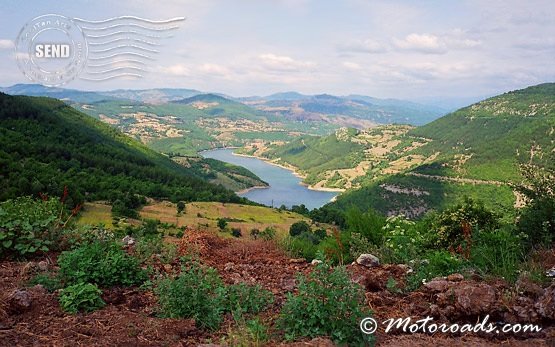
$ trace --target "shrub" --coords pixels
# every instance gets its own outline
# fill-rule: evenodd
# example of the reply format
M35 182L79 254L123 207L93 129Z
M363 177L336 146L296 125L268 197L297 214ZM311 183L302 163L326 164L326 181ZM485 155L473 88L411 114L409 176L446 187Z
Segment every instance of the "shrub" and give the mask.
M333 235L331 235L322 240L317 247L317 251L318 251L324 254L329 263L334 264L332 265L338 264L342 265L353 261L350 252L350 244L351 234L348 232L340 232L334 229Z
M33 277L28 283L29 286L41 285L49 292L53 292L58 289L62 288L61 280L57 276L45 273L40 273Z
M266 290L259 285L251 286L241 283L240 284L228 286L226 292L226 307L228 311L233 312L245 313L249 313L256 314L262 311L274 301L272 292Z
M517 276L517 269L519 264L523 257L524 253L521 240L522 238L515 234L510 230L502 229L491 232L480 232L475 234L471 256L471 262L484 272L497 276L501 276L510 281L515 281Z
M65 282L70 284L83 283L90 283L102 286L108 286L121 285L128 286L142 283L146 278L146 272L140 268L138 260L132 257L122 250L119 244L115 242L103 242L97 241L90 244L83 245L71 251L64 252L59 256L58 261L61 277Z
M29 256L39 252L45 252L57 246L62 234L62 227L66 224L62 219L68 220L64 214L64 206L58 199L52 198L44 200L36 200L30 197L21 197L0 203L0 254L7 255Z
M160 280L155 288L155 292L158 298L162 315L171 318L193 318L200 327L213 330L218 328L221 322L221 315L225 310L225 288L215 269L204 267L195 262L189 267L183 267L181 272L176 278L167 278Z
M102 291L95 285L88 283L79 283L68 287L67 287L60 292L59 298L59 302L63 310L70 313L75 314L79 312L91 312L97 309L102 308L105 304L101 297Z
M253 239L257 239L258 238L260 234L260 230L256 228L254 228L250 230L250 235Z
M218 218L217 220L217 224L218 228L222 231L224 231L228 224L226 220L221 218Z
M404 263L417 258L422 251L424 240L424 236L422 235L417 227L415 222L407 220L402 216L393 216L387 218L386 224L383 227L384 246L382 250L384 258L384 262Z
M290 236L294 237L306 232L310 232L310 227L307 222L303 221L299 221L292 224L289 231Z
M274 239L276 234L276 230L272 227L266 227L264 230L259 233L259 237L264 240L269 241Z
M231 235L238 238L242 236L242 233L240 228L232 228L231 233Z
M381 245L384 232L383 227L386 223L386 219L382 216L373 210L369 210L363 214L358 208L354 207L349 209L346 213L345 217L348 231L362 235L375 245Z
M481 202L475 202L467 197L463 203L447 209L439 214L433 223L433 232L436 236L435 245L446 249L449 248L456 250L464 244L466 236L465 233L465 225L469 225L472 232L479 230L494 230L499 227L498 216L491 211L487 210Z
M290 237L286 240L286 248L292 257L300 257L305 258L308 262L315 258L317 250L317 246L310 241L304 238Z
M157 258L162 263L166 265L178 257L177 245L171 243L167 243L160 237L155 238L143 238L138 240L134 248L134 257L139 260L140 263L145 263L149 264L155 262Z
M364 297L363 292L359 285L351 282L349 275L343 267L338 267L332 270L326 264L320 264L306 277L298 276L298 293L294 295L288 292L286 301L281 312L278 324L284 331L287 340L292 340L302 337L312 338L318 336L329 336L335 342L339 344L359 345L372 342L374 337L363 334L358 328L361 319L370 315L364 304Z
M453 273L461 271L464 265L463 261L456 256L447 251L436 251L429 254L424 261L421 261L415 264L415 271L407 279L407 290L414 290L418 288L427 281L436 277L442 276L446 276Z
M185 210L186 206L184 202L182 201L180 201L176 204L177 214L182 214Z

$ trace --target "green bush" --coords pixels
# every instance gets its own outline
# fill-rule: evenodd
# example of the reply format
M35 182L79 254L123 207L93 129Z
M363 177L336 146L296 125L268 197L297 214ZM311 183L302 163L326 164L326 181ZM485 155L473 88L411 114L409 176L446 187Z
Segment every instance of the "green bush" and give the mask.
M237 238L241 237L242 235L241 229L239 228L232 228L231 233L231 235Z
M304 238L290 237L285 240L286 244L285 246L289 254L293 257L301 257L309 261L313 260L315 258L317 250L317 246L310 241Z
M44 201L40 200L36 200L30 197L21 197L0 203L0 255L5 256L13 255L20 256L29 256L39 252L45 252L51 249L55 249L62 234L62 227L65 223L61 219L66 219L63 205L57 198L51 198Z
M97 241L90 244L83 245L71 251L64 252L59 256L58 261L60 268L60 276L67 284L88 283L92 283L101 286L110 286L121 285L128 286L140 284L146 280L147 276L145 271L140 268L139 261L126 253L121 247L119 243L113 242L103 242Z
M383 252L384 262L401 263L405 263L417 258L423 251L425 241L425 237L421 233L415 222L408 220L401 216L393 216L387 218L386 224L383 227L384 243Z
M329 263L335 265L337 264L341 265L349 263L353 261L350 251L350 246L351 234L348 232L341 232L335 231L334 234L327 237L319 243L317 247L317 251L323 254Z
M246 313L256 314L262 311L273 302L274 298L272 293L262 288L260 285L251 286L241 283L240 284L228 286L226 292L226 309L231 312L237 312L238 309L241 314Z
M141 263L151 264L159 260L164 264L168 264L178 257L177 245L173 243L167 243L160 237L151 237L149 238L141 238L136 243L133 256Z
M298 292L295 296L289 292L278 321L278 326L284 330L286 339L291 340L304 337L312 338L319 336L329 336L335 342L339 344L360 345L373 343L373 337L362 333L358 328L361 319L370 315L364 303L364 295L361 287L351 281L349 275L343 267L338 267L333 270L325 264L320 264L306 277L298 276Z
M524 250L522 246L522 238L511 231L512 230L502 229L491 232L480 232L474 235L471 256L472 263L485 273L503 277L510 281L515 281L517 277L517 269L524 255Z
M499 226L498 215L491 211L486 209L482 202L476 202L469 198L465 198L464 203L455 206L447 209L437 215L432 227L432 234L436 235L435 245L445 249L450 248L455 249L464 244L465 240L464 229L464 224L468 223L471 228L471 233L480 230L496 230Z
M218 328L222 320L221 316L226 308L225 288L215 269L204 267L196 263L192 263L189 267L183 267L181 272L176 278L164 278L157 283L155 290L160 305L161 313L164 317L177 318L194 318L199 327L205 328L213 330Z
M44 273L40 273L33 277L28 283L29 286L41 285L49 292L53 292L58 289L62 288L62 284L60 279L56 276L51 274Z
M310 232L310 226L304 221L300 221L293 223L290 228L289 233L292 237L298 236L303 233Z
M79 283L68 287L67 287L62 290L59 295L59 302L63 310L70 313L75 314L79 312L91 312L97 309L102 308L105 304L101 297L102 291L95 285L88 283Z
M424 283L436 277L444 276L461 271L464 265L464 262L456 256L447 251L436 251L429 254L426 259L415 264L415 271L407 279L407 290L414 290L420 287Z
M271 227L266 227L264 230L259 233L258 237L264 240L269 241L274 239L276 235L276 231L275 228Z

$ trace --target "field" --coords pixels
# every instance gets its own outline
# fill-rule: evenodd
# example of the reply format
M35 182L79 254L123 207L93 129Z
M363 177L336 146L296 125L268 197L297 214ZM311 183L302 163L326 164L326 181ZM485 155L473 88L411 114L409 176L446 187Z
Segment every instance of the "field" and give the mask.
M282 211L266 207L214 202L196 202L187 204L184 213L177 215L176 205L169 202L155 202L144 207L140 212L142 218L159 220L163 223L173 224L177 227L189 226L196 229L208 231L218 231L217 222L218 218L227 219L229 228L240 228L244 236L248 235L249 231L254 228L261 230L267 227L274 227L279 235L285 235L293 223L300 220L310 221L305 217L289 211ZM86 203L78 221L82 225L88 224L93 225L103 224L108 228L113 228L110 206L102 203Z

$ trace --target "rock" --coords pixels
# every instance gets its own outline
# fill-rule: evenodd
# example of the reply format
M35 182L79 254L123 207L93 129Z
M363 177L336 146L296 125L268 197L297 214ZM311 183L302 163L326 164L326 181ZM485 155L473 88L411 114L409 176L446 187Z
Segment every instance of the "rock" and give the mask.
M464 276L463 275L458 273L453 273L455 274L449 274L451 275L447 276L447 280L453 282L460 282L464 280Z
M380 263L379 259L375 256L371 254L362 254L356 259L356 263L358 264L369 268L374 267L379 265Z
M483 314L490 314L494 310L497 298L495 289L491 286L483 283L472 283L453 286L448 290L437 295L437 303L441 306L453 305L457 313L461 316L471 316Z
M544 289L542 287L526 278L522 278L517 281L516 286L517 289L521 294L535 298L541 297L544 293Z
M311 265L316 265L324 263L320 260L318 259L313 259L311 263Z
M553 284L547 288L542 296L538 300L535 305L535 308L539 315L545 318L550 319L555 319L555 284Z
M8 307L8 311L13 314L19 314L25 312L31 308L32 300L31 296L29 292L25 290L15 290L9 295L7 299Z
M136 242L134 238L129 235L127 235L122 239L122 243L126 246L131 246L135 244Z
M555 266L550 269L546 271L546 276L549 277L555 277Z
M449 281L441 279L434 279L429 282L425 283L423 287L427 290L431 292L443 292L450 288L452 284Z
M233 262L229 262L224 265L224 269L225 271L229 271L233 270L235 264Z
M43 260L43 261L38 262L37 266L39 270L44 272L48 270L49 266L49 265L48 261Z

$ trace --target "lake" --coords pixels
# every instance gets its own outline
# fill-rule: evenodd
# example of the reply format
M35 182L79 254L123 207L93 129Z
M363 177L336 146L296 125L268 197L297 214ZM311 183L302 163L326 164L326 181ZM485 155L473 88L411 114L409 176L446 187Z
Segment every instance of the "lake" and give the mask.
M199 154L206 158L211 158L244 167L248 169L270 185L268 188L252 189L246 192L237 194L251 200L265 205L277 207L284 205L288 207L303 204L309 209L318 208L331 201L338 193L334 192L319 191L311 190L301 184L301 178L294 175L292 171L270 164L262 160L256 158L233 155L233 149L226 148L204 151Z

